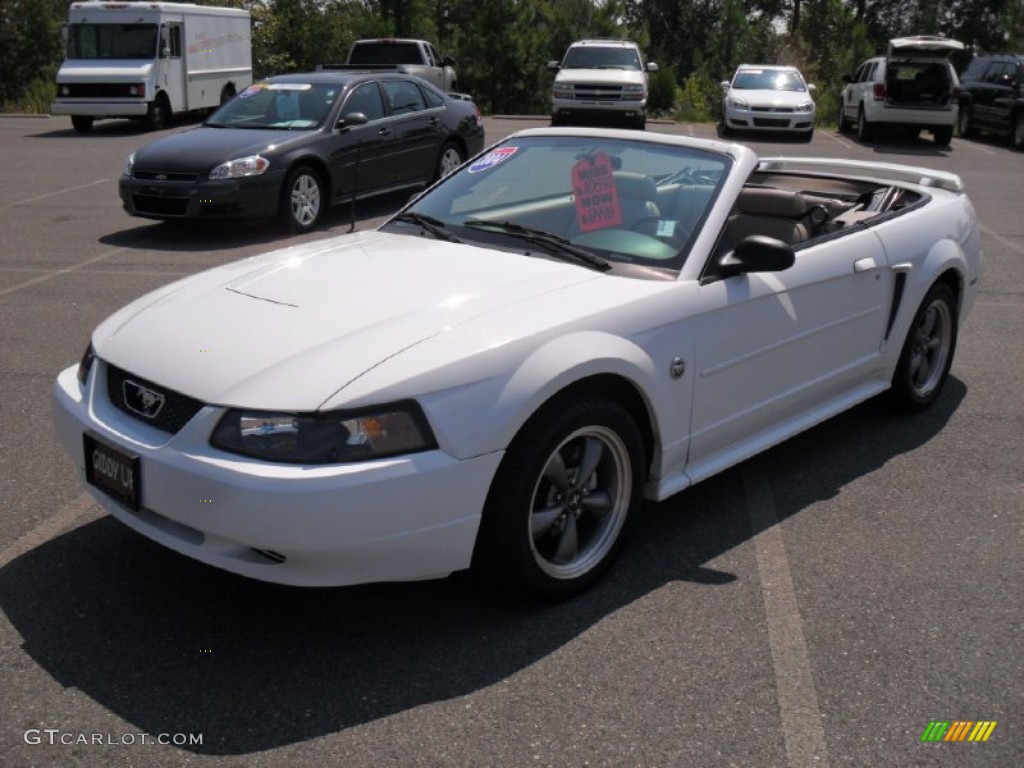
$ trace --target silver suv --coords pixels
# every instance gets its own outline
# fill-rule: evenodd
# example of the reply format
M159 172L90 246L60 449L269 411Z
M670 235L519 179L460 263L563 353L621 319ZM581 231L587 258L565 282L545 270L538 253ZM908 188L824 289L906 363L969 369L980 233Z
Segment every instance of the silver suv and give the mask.
M579 40L570 46L561 62L555 61L548 62L548 68L556 71L552 92L552 125L564 125L583 120L612 120L621 121L641 130L645 128L648 90L646 73L658 71L657 63L644 62L638 46L628 40Z
M840 132L846 132L856 126L857 136L863 142L874 141L878 127L897 126L916 133L923 129L931 131L937 146L948 146L958 119L960 88L957 76L949 57L965 47L959 41L933 36L913 36L890 40L887 56L869 59L860 66L855 74L843 77L846 84L841 93L838 122Z

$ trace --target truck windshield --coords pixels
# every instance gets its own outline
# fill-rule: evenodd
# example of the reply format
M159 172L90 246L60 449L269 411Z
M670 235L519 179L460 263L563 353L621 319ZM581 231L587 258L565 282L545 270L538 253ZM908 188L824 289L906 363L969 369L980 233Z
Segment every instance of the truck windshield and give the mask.
M157 25L153 24L72 24L69 28L67 54L67 59L152 59L156 57Z
M638 70L642 69L638 54L635 49L628 48L610 47L579 46L570 48L561 67L567 69L588 69L603 68L633 70Z

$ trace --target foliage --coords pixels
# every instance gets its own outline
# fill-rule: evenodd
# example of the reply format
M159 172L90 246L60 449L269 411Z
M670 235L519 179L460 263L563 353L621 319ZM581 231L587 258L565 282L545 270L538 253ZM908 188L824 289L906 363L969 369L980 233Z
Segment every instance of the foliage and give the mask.
M458 62L460 89L469 91L487 113L547 113L551 78L545 62L561 58L570 42L587 37L625 38L636 41L661 70L651 78L651 110L676 110L687 119L712 119L717 113L721 96L719 85L741 62L796 64L818 88L819 116L832 119L842 77L866 57L884 51L889 38L907 34L940 33L958 39L976 51L1024 51L1024 0L197 0L202 4L249 8L256 23L253 34L255 76L313 69L319 63L343 61L352 42L363 37L397 36L429 39ZM62 53L61 25L66 21L67 0L0 0L0 102L8 109L43 109Z

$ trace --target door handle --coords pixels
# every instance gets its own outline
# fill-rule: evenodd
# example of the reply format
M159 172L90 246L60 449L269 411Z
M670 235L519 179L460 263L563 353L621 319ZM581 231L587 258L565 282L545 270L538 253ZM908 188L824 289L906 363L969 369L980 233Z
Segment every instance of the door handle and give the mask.
M381 136L386 136L390 135L392 131L389 127L383 127L379 129L378 134Z
M865 257L854 262L853 269L855 273L861 273L870 271L878 268L878 265L874 257Z

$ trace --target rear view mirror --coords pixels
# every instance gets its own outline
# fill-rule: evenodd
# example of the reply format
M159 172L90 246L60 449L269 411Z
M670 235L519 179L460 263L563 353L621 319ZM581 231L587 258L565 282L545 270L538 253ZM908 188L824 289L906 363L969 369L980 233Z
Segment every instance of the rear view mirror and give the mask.
M718 261L719 274L725 277L741 274L757 272L777 272L790 268L795 262L795 254L791 246L780 240L760 235L751 235L738 242L733 251L722 256Z
M361 112L354 112L341 116L335 126L340 129L353 127L365 124L369 122L367 115Z

